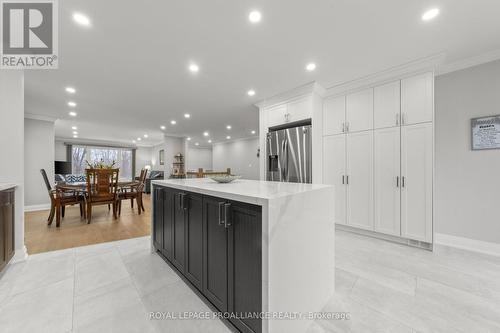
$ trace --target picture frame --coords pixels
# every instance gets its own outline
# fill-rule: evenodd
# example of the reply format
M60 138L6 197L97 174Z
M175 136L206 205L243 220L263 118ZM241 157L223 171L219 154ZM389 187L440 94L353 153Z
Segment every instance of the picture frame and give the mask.
M164 163L164 151L163 149L159 151L159 165L164 165L165 161Z
M500 149L500 115L495 115L491 116L487 116L474 118L471 119L471 149L474 151L489 150L496 149Z

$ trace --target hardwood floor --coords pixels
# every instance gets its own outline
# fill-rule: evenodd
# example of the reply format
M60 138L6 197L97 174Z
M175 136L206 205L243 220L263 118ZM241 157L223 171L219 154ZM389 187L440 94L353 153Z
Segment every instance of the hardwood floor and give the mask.
M138 215L136 202L133 211L130 206L130 201L123 201L121 216L116 220L113 219L112 211L108 211L108 206L94 206L91 224L87 224L85 220L81 218L78 206L66 207L66 217L62 219L60 228L56 228L55 221L51 226L47 226L48 210L44 211L30 212L25 213L25 243L27 248L28 254L32 254L75 247L125 239L140 237L150 235L151 204L150 195L144 195L143 199L146 212Z

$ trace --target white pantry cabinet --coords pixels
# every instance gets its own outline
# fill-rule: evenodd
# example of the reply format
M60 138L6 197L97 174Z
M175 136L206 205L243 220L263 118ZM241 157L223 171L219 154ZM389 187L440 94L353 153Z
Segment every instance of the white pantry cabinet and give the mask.
M426 122L433 122L433 105L434 101L433 96L433 86L434 80L432 72L419 75L401 80L401 101L402 123L404 125L408 125Z
M399 126L400 124L400 81L397 81L380 86L374 87L374 128L376 129Z
M373 230L373 135L373 131L354 132L347 134L346 153L347 158L346 169L347 199L347 224L356 227Z
M400 142L400 127L392 127L390 128L379 129L374 131L374 230L382 233L401 236L400 210L400 187L401 183L400 168L400 151L401 147Z
M346 181L346 134L337 134L339 135L325 136L323 139L323 183L335 186L334 187L335 193L335 205L334 209L335 219L334 223L342 224L346 224L346 194L347 188L345 183Z
M323 105L323 135L331 135L344 133L345 115L345 96L339 96L341 97L328 98L324 100Z
M401 236L408 238L428 242L432 242L432 215L433 173L433 123L423 123L414 125L404 126L401 127L401 214Z
M280 105L274 106L267 109L266 108L266 112L268 119L268 126L271 127L279 125L284 123L285 121L286 116L287 112L287 106L286 104L282 104Z
M373 129L373 88L362 90L362 91L350 94L346 96L346 132L355 132L368 130Z

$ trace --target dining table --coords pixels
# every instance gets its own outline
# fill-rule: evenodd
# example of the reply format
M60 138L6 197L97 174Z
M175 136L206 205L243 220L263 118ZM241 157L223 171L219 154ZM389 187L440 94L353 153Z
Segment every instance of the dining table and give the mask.
M61 198L60 193L65 193L72 192L76 195L82 195L87 198L88 191L86 182L75 182L73 183L62 183L56 184L55 188L57 193L55 201L56 217L56 227L60 227L61 217ZM118 181L117 186L117 191L119 192L124 190L133 188L139 186L142 182L134 180L132 181Z

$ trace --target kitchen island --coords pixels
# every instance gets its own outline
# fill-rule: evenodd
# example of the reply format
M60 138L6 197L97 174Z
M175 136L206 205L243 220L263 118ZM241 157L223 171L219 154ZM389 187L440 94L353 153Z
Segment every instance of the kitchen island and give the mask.
M209 179L172 179L153 181L152 246L213 309L231 315L227 322L241 332L306 332L313 321L305 317L314 312L320 312L334 293L334 255L333 190L332 186L245 180L238 180L228 184L219 184Z

